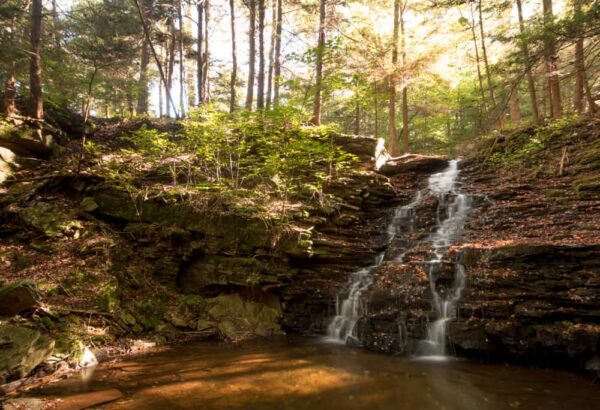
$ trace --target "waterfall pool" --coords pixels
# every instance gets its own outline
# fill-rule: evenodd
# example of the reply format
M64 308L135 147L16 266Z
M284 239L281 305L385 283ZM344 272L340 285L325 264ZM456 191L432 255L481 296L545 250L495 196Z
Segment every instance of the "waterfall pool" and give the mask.
M120 390L121 398L97 408L116 409L308 409L314 410L347 409L511 409L595 409L600 395L600 384L577 374L504 365L490 365L459 359L442 362L417 360L373 353L340 345L323 343L317 338L284 337L233 345L210 343L177 347L164 351L100 364L86 380L80 374L28 394L64 408L73 408L73 401L83 393Z

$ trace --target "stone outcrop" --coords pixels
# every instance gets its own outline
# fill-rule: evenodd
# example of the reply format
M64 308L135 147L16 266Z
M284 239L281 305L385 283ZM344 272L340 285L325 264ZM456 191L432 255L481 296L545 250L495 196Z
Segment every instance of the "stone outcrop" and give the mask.
M38 304L38 299L39 297L37 288L34 282L25 280L20 282L3 286L0 290L0 316L10 317L35 308Z
M512 175L499 176L484 172L480 166L467 163L463 165L462 180L474 206L463 235L450 250L436 279L436 287L453 281L457 264L466 271L467 282L458 306L458 317L449 322L447 332L450 352L494 360L510 359L532 364L593 370L597 368L600 349L600 246L597 221L600 216L600 204L594 198L580 195L568 179L551 183L542 179L515 180ZM431 246L426 239L436 225L435 198L425 198L414 212L416 216L413 229L400 234L393 245L404 253L403 263L386 262L373 273L374 282L365 297L369 313L357 323L358 337L365 347L376 351L413 354L418 350L419 341L427 337L427 325L437 317L432 311L432 294L426 261L431 257ZM399 183L402 179L399 173L392 180Z
M41 363L52 353L54 346L54 341L37 330L20 326L5 324L0 324L0 384L1 384L24 377L30 373L35 367Z
M415 154L406 154L398 157L391 157L384 162L378 170L382 174L390 176L412 172L418 172L431 174L442 170L447 167L448 159L446 156L427 156Z

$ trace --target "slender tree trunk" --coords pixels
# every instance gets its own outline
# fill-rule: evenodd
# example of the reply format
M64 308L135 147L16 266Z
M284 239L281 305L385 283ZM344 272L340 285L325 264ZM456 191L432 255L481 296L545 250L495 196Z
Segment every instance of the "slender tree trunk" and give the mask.
M595 102L587 76L586 72L584 72L584 79L583 79L585 91L586 99L588 103L588 109L590 113L597 113L599 109Z
M490 96L492 103L492 110L496 111L498 106L496 101L493 84L491 76L491 71L489 65L489 61L487 55L487 51L485 39L485 35L483 23L482 2L481 0L478 0L479 20L479 24L481 39L482 56L486 73L487 83ZM498 112L495 112L496 118L496 124L498 129L502 129L502 121L501 117L502 113Z
M162 78L159 78L158 93L158 100L159 118L163 116L163 97L162 93L163 89L163 83Z
M541 121L536 92L535 82L533 77L530 60L530 57L527 45L524 40L521 40L521 46L526 66L526 75L528 86L533 119L536 124L539 124ZM518 16L520 29L520 33L523 35L525 30L524 23L523 13L522 8L522 0L516 0L518 12Z
M203 29L204 21L204 1L198 1L197 6L197 12L198 16L197 25L197 84L198 106L202 105L204 101L204 81L203 77L204 69L203 70L204 64L203 62L204 58L204 42L203 38L204 34L204 27Z
M392 45L392 72L389 78L389 107L388 107L389 144L388 151L391 156L397 156L398 152L398 139L396 125L396 81L398 61L398 47L400 19L400 4L401 0L394 0L394 13Z
M167 78L166 87L171 94L173 87L173 75L175 59L176 36L175 27L175 21L174 16L170 16L168 24L170 28L170 42L168 52L168 61ZM167 114L169 115L169 110L167 110Z
M374 122L374 135L377 140L379 137L379 108L378 87L376 80L373 85L373 89L374 117L375 115Z
M195 60L191 61L186 59L185 69L186 81L187 104L188 110L192 107L196 107L196 85L195 83L197 76L195 69ZM184 30L184 36L192 38L193 27L194 21L192 17L192 4L191 0L186 1L184 0L184 22L183 26Z
M487 113L487 105L486 98L484 90L482 73L481 72L480 61L479 50L475 28L476 24L475 20L475 16L473 8L473 3L468 3L470 4L471 18L471 28L472 38L474 46L475 52L477 73L478 75L479 88L483 106L484 113Z
M273 103L275 107L278 107L280 103L280 95L281 73L281 47L282 25L283 7L282 0L277 0L277 12L276 27L275 29L276 33L275 44L274 67L274 88Z
M145 19L143 11L139 3L139 0L134 0L146 39L156 63L162 82L166 84L165 78L165 74L161 62L152 42L149 28ZM170 104L173 109L177 118L178 116L176 109L170 94L169 90L167 88L166 93L166 104L169 105ZM159 87L159 93L160 91L160 85Z
M401 3L400 18L401 39L402 55L402 118L403 126L402 131L403 153L409 153L409 129L408 106L408 93L407 63L406 42L404 22L404 12L406 7L407 1Z
M575 79L574 102L574 106L576 111L581 115L584 111L584 82L585 70L584 61L583 38L576 39L575 49L576 47L575 56Z
M276 0L271 0L272 9L271 26L271 32L269 54L269 63L267 79L267 85L266 106L267 110L271 108L272 102L273 82L274 60L274 53L276 33L276 26L277 12L276 7L277 3Z
M357 92L355 106L355 115L354 134L356 135L360 135L361 116L361 112L359 96Z
M204 48L203 71L203 103L208 104L210 101L210 84L209 80L210 64L209 34L210 12L210 0L204 0L205 4L204 20Z
M138 97L136 110L137 114L148 114L148 100L149 96L148 91L148 65L150 60L150 56L148 43L144 37L143 45L141 50L140 69L140 74L138 84Z
M545 45L544 49L550 96L552 117L555 118L559 118L563 116L563 112L560 89L559 76L558 78L556 59L557 61L554 35L550 31L549 26L553 20L552 0L543 0L544 23L546 28L545 39Z
M249 0L249 49L249 66L247 86L246 104L245 105L246 110L251 111L253 107L254 91L255 70L256 50L256 41L255 37L256 27L256 0Z
M31 6L31 10L30 61L30 115L34 118L39 119L43 119L44 114L43 109L42 82L42 74L40 50L40 46L42 19L42 0L32 0Z
M230 81L230 106L229 108L231 113L235 112L236 104L236 93L237 71L237 55L236 44L235 21L235 7L234 0L229 0L230 9L230 13L232 49L232 69Z
M326 6L326 0L319 0L319 22L318 41L316 59L316 75L315 94L313 104L313 117L311 121L313 125L321 125L322 103L322 88L323 66L323 58L325 43Z
M16 113L16 106L15 102L16 94L16 81L15 76L16 66L14 60L10 60L7 65L7 78L5 84L4 113L6 117L10 117Z
M578 113L582 114L585 110L584 96L587 101L589 112L593 113L596 112L597 108L591 92L587 78L587 74L585 66L584 44L584 40L582 36L577 38L575 46L575 75L576 81L574 99L574 106ZM576 21L581 21L581 8L582 0L574 0L574 13ZM579 28L579 34L581 34L582 28Z
M513 125L519 125L521 121L521 116L519 96L516 88L516 86L511 95L510 104L510 112L511 118Z
M181 118L185 118L186 114L185 113L186 110L185 101L186 94L185 61L183 49L183 28L184 24L183 15L183 7L182 0L178 0L177 9L177 15L179 22L178 38L179 58L179 77L180 91L179 95L180 111Z
M257 87L257 109L264 109L265 105L265 43L264 39L265 23L265 0L258 0L258 13L259 17L258 20L259 42L259 65Z

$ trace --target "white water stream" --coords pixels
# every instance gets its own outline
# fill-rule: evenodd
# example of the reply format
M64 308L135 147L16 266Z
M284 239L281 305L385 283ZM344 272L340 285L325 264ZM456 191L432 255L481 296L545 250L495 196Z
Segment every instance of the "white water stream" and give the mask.
M427 338L419 344L418 356L443 357L446 352L446 326L448 321L456 317L456 305L464 288L466 279L464 268L460 265L455 265L454 277L451 286L437 287L436 283L443 266L442 260L449 248L461 234L470 209L470 200L461 190L457 179L459 174L458 160L452 160L446 170L431 176L427 188L418 192L409 204L396 209L394 217L387 229L389 244L395 237L398 229L413 230L415 220L414 209L428 193L438 197L437 228L430 238L433 248L432 259L428 261L429 267L429 277L433 299L432 306L437 319L429 325ZM356 338L355 327L358 320L366 313L361 296L373 282L371 273L382 264L386 255L385 251L377 255L375 263L368 267L359 269L351 274L347 286L348 293L345 299L338 298L336 302L336 315L329 324L327 334L330 340L346 343L350 339ZM402 262L403 253L394 261Z
M458 263L454 264L454 276L450 286L438 286L437 281L443 270L443 258L449 248L463 232L465 222L471 208L470 200L467 195L463 193L457 180L459 173L457 160L451 160L449 168L440 173L432 175L429 180L429 190L438 197L438 227L431 239L433 247L433 258L428 261L429 267L429 279L432 295L432 308L438 318L428 325L427 338L420 343L418 356L432 356L437 357L446 355L446 332L447 322L457 317L456 307L466 283L465 267Z

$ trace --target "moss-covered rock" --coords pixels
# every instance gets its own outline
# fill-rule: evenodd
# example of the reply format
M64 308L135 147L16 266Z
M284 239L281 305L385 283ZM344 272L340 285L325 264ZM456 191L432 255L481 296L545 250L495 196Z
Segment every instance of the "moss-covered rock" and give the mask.
M0 384L13 380L25 377L28 374L51 354L54 348L54 340L35 329L19 326L7 324L0 324Z
M33 281L26 280L11 284L10 284L0 288L0 316L12 316L33 308L38 304L39 295L36 284Z
M179 278L179 284L182 290L186 293L192 293L201 292L204 288L214 286L232 285L246 287L258 286L264 284L276 284L280 283L275 275L270 274L265 263L255 258L243 257L235 257L215 255L205 255L205 256L193 262L183 273Z
M42 232L49 237L56 237L64 235L72 235L83 227L81 223L73 218L67 211L57 206L47 202L38 202L28 207L23 209L19 213L20 218L28 225Z
M239 295L231 294L233 295L221 295L208 301L211 306L208 312L211 318L217 323L217 327L224 337L230 340L236 340L249 337L258 336L268 336L282 333L279 323L282 314L280 306L274 307L261 303L243 300Z

